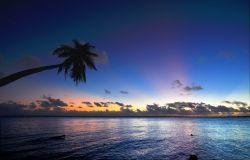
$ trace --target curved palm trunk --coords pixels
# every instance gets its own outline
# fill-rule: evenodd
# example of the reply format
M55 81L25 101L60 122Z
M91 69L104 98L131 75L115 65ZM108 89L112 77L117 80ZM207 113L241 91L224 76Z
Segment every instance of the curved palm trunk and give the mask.
M52 65L40 67L24 70L10 75L2 78L0 80L0 87L1 87L10 83L19 79L28 75L29 75L43 71L48 70L54 69L60 66L62 64L58 64L56 65Z

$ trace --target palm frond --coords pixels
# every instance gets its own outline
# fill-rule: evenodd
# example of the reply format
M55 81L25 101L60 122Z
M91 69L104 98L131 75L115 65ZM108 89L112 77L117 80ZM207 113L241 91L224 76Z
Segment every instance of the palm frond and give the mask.
M67 77L69 72L70 72L70 76L72 80L76 83L76 85L80 82L86 82L86 66L90 69L97 70L95 63L94 58L98 56L99 55L91 51L96 47L88 43L82 44L76 40L73 40L73 46L65 45L63 45L58 48L54 50L53 54L56 55L61 58L66 58L58 69L58 74L64 71L65 78Z

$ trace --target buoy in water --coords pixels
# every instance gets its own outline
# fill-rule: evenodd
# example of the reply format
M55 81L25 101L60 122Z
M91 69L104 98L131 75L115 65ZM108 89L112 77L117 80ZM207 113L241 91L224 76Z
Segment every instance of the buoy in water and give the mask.
M187 160L198 160L198 157L195 155L190 155L189 159Z
M51 139L59 139L64 140L66 136L64 135L61 135L57 136L51 137Z

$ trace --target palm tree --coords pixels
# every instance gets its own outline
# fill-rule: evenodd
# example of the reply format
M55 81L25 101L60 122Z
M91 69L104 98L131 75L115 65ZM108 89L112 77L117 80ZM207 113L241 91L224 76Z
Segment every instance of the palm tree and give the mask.
M0 87L1 87L19 79L26 76L43 71L48 70L54 69L58 68L58 74L63 71L64 71L65 77L66 78L70 72L70 76L76 84L76 85L80 82L86 82L86 66L87 68L96 70L94 59L98 56L97 54L92 51L96 48L88 43L82 44L75 40L73 40L74 45L70 46L71 45L62 45L58 48L54 50L53 55L55 55L59 57L60 58L64 58L64 60L62 63L53 65L39 67L25 70L18 72L2 78L0 80Z

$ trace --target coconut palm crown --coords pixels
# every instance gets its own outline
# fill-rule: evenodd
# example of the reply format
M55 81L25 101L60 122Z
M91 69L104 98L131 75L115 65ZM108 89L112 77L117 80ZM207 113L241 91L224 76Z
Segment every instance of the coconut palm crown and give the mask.
M97 70L94 61L94 57L95 59L98 55L97 54L92 52L93 49L95 49L95 46L93 46L88 43L82 44L75 40L73 40L74 44L74 46L64 45L60 46L60 47L54 50L53 55L56 55L61 58L65 58L65 59L62 64L58 67L58 73L64 71L65 77L69 74L70 74L70 76L77 85L80 82L86 82L86 66L90 69Z
M73 45L62 45L58 48L54 50L53 55L55 55L59 57L60 58L64 58L63 62L59 64L45 66L28 69L9 75L0 79L0 87L4 86L12 82L29 75L47 70L58 68L58 74L63 71L65 75L65 78L69 75L77 85L80 82L86 82L86 68L88 68L92 70L97 70L95 64L95 59L99 56L95 53L94 52L95 46L93 46L88 43L81 43L76 40L73 40Z

